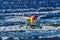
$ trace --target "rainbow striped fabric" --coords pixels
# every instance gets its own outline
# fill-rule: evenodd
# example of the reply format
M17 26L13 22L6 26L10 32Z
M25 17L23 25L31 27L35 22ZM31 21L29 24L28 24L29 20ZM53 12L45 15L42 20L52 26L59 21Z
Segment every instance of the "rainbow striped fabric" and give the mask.
M36 21L38 17L39 16L32 16L28 19L27 19L29 23L32 23Z

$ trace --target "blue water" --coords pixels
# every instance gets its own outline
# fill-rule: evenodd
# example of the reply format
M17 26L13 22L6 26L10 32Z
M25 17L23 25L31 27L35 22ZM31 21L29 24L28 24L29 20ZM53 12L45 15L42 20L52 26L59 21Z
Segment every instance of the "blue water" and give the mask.
M10 32L12 33L6 32L0 32L0 37L11 37L9 36L14 37L26 37L24 36L28 37L26 36L30 37L34 36L33 37L37 36L40 37L38 36L45 37L57 35L60 35L60 30L59 29L55 31L53 30L41 31L28 31L30 32L26 31L20 32L22 31L18 32L19 31L15 32ZM29 23L27 21L20 18L20 16L10 16L12 15L8 16L4 16L6 15L2 16L0 15L1 16L0 19L1 23L0 21L0 27L4 27L2 26L7 27L11 26L12 27L17 25L21 25L24 24L22 25ZM45 16L46 17L48 18L46 18L42 17L38 19L35 23L40 24L48 24L46 23L50 24L57 23L55 24L60 24L60 15L59 17L60 14L56 14L54 15L56 16L52 15L49 14ZM51 16L47 16L49 15L50 15ZM41 16L41 15L40 14L40 16ZM51 17L51 18L50 19L50 17ZM16 19L16 20L15 21L15 19ZM54 32L51 32L52 31Z
M30 13L25 13L25 12L50 12L50 11L57 11L57 10L60 10L60 0L0 0L0 27L13 27L13 26L19 25L22 26L29 23L25 19L21 19L20 16L23 16L23 11L25 13L24 16L27 16L30 17L30 16L40 16L43 15L44 17L39 18L35 23L37 24L60 24L60 12L57 12L56 14L52 14L52 13L51 14L35 14L35 13L31 13L31 14ZM20 31L19 32L17 31L17 32L11 32L9 33L9 32L0 32L0 37L20 37L21 40L24 40L26 36L28 39L25 40L49 40L49 39L46 39L44 38L44 39L40 39L38 37L42 36L41 37L50 37L50 36L54 36L54 37L60 35L60 29L56 30L55 32L54 30L47 30L47 31L30 31L28 32L28 31L23 31L24 32ZM55 38L52 37L52 39L50 39L50 40L60 40L60 38L59 37L55 39ZM21 37L24 37L23 39L21 39ZM31 38L31 37L35 37L35 38ZM27 9L26 11L25 9ZM17 15L17 14L19 14ZM54 35L56 35L54 36ZM42 7L42 8L41 7ZM24 9L24 10L23 9ZM15 14L14 14L15 13ZM22 13L22 14L21 13ZM2 15L1 14L2 14ZM43 26L43 25L42 25ZM52 31L53 31L53 32Z

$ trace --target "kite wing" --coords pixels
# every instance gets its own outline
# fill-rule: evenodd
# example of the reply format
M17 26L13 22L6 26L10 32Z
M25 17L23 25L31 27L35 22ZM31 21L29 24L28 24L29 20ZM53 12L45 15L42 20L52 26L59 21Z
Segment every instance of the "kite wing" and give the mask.
M32 23L36 21L38 17L36 16L32 16L28 19L26 20L30 23Z
M40 17L36 16L33 16L29 17L21 17L25 19L30 23L33 23L34 22L41 17L39 16Z

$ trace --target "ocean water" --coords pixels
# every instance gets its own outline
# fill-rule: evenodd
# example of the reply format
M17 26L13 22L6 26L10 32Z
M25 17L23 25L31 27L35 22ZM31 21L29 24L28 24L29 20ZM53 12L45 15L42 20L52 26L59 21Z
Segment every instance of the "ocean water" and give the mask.
M44 38L47 37L59 36L60 34L60 29L56 29L58 30L45 30L37 31L39 30L33 31L21 31L17 32L19 31L15 32L0 32L0 37L11 37L9 36L14 37L35 37L35 36ZM12 27L18 25L20 25L21 28L22 23L24 25L28 23L24 18L24 20L19 17L21 16L14 16L8 15L10 16L3 15L5 16L0 15L1 16L0 19L1 23L0 21L0 27ZM46 16L39 18L36 22L36 23L41 24L47 24L47 23L51 24L55 23L56 24L60 24L60 18L59 14L55 14L55 16L48 14L50 15L49 18L47 14ZM43 18L46 17L48 18ZM50 17L51 15L51 19ZM40 14L40 16L41 16L41 15ZM3 31L4 31L4 30L3 29Z
M43 24L41 25L42 27L44 23L44 25L49 24L60 24L60 0L0 0L0 27L11 27L16 26L23 27L25 24L29 24L27 23L29 22L24 19L20 17L23 16L29 16L27 17L34 16L44 16L42 17L36 20L38 21L34 22L37 24ZM13 31L9 32L3 32L4 30L1 32L0 33L0 37L13 37L11 38L16 37L18 37L18 40L60 40L60 29L54 29L52 30L43 30L37 31L39 30L33 31L17 31L11 32ZM9 40L8 38L7 40ZM12 38L12 40L13 40L13 39Z
M40 30L39 32L37 29L36 31L16 31L16 32L0 32L0 37L18 37L19 39L21 39L21 40L40 40L41 39L41 40L48 39L50 40L50 39L52 40L55 39L54 37L56 37L56 40L58 39L58 40L60 40L60 29L58 29L56 30L54 29L54 30ZM20 17L21 15L16 15L15 13L14 15L5 15L5 14L0 15L1 17L0 17L0 27L12 27L17 25L20 25L19 27L20 27L26 24L28 24L28 22L24 19ZM37 24L53 24L54 22L55 24L60 24L60 14L58 13L57 14L40 14L40 15L38 15L36 14L36 16L40 16L43 15L43 17L40 18L35 23L37 23ZM28 16L31 16L27 14ZM31 15L33 15L31 14ZM44 15L46 15L44 16ZM13 14L13 13L12 13ZM48 15L49 15L49 16ZM4 30L3 31L4 31Z

